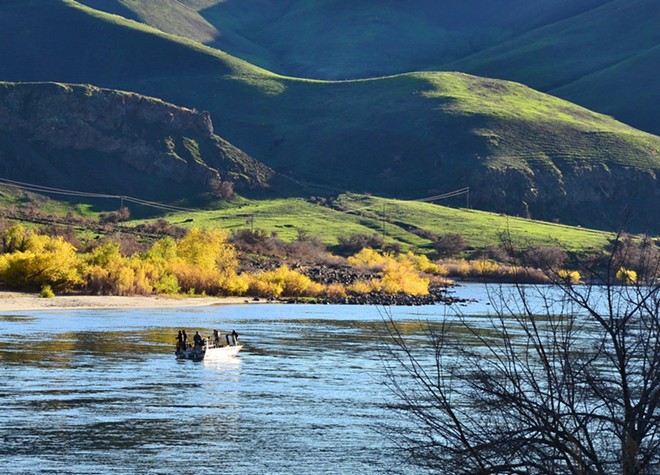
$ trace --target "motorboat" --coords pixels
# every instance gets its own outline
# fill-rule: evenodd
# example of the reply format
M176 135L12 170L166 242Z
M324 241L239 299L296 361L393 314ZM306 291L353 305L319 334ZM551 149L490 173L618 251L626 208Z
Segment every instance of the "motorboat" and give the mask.
M221 359L234 357L243 347L238 341L238 335L234 332L221 336L215 332L214 337L203 338L197 345L187 344L185 348L177 348L175 355L177 359L185 360L200 361L207 359Z

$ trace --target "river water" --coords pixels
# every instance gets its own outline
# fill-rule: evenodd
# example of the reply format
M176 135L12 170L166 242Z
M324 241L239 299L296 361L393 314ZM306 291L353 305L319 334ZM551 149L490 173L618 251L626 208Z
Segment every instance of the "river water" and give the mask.
M280 305L253 305L131 310L72 310L0 313L0 469L13 474L218 474L361 474L382 473L398 462L393 444L379 433L378 427L391 416L386 404L392 401L385 380L380 350L383 309L361 306ZM172 350L179 328L208 335L214 329L238 332L245 347L237 358L215 362L176 361ZM451 310L443 305L424 307L390 307L391 317L400 322L440 318ZM455 296L482 299L480 303L464 306L464 312L485 312L483 286L470 285L458 289Z

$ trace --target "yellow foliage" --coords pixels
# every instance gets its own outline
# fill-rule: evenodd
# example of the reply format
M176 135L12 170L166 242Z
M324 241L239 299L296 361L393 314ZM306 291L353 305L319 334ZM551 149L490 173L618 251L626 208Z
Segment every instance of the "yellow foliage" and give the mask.
M437 265L437 271L434 273L438 276L445 277L449 275L449 270L447 266L442 264L438 264L440 265Z
M243 295L248 291L249 287L249 280L247 276L243 275L237 275L226 279L222 284L223 288L227 294L232 295L238 296Z
M235 271L238 265L237 254L234 246L226 242L227 233L217 230L208 230L204 231L197 228L193 228L177 243L177 256L186 263L194 265L204 271L211 271L217 269L223 272L226 270L231 270Z
M119 251L119 245L115 243L105 243L92 251L87 257L87 265L85 272L88 288L96 293L118 295L150 295L156 292L168 292L177 291L176 278L167 277L164 266L147 258L136 256L128 258L122 256Z
M49 285L59 291L67 291L82 283L82 279L80 271L81 262L76 253L76 248L61 237L53 237L38 235L17 226L4 233L3 238L5 243L10 242L9 247L12 251L3 255L0 261L0 277L8 286L20 288L31 288Z
M167 237L154 243L151 248L146 254L146 258L153 262L162 264L174 259L177 257L177 242L171 237Z
M402 293L410 295L428 295L429 279L420 277L417 273L409 269L399 268L393 272L386 272L382 279L382 287L384 292L392 294L397 293Z
M500 266L496 263L488 260L482 259L483 260L472 261L472 266L475 272L479 275L491 275L496 273L500 270Z
M3 247L5 253L23 252L27 250L26 245L27 238L33 233L27 230L26 228L20 225L16 225L6 230L2 235Z
M164 263L167 271L176 277L178 284L182 290L188 292L205 293L211 295L225 294L242 295L248 288L248 282L237 275L238 260L236 251L234 246L226 242L226 234L218 230L203 231L195 228L187 233L185 237L178 242L167 239L159 241L146 255L155 262Z
M351 284L347 287L347 291L352 293L359 294L367 294L371 292L378 292L382 290L381 280L372 280L370 281L358 281Z
M40 297L45 298L52 298L56 297L50 285L44 284L41 288L40 293Z
M471 268L470 264L464 260L459 260L461 261L447 263L445 266L447 269L448 273L447 275L457 276L462 277L466 277L470 274Z
M576 271L572 271L564 269L562 269L558 271L558 276L562 279L570 283L575 284L579 283L581 278L580 272Z
M628 269L621 267L616 274L616 279L624 283L629 284L634 284L637 280L637 272L633 270Z
M277 283L260 280L257 276L252 276L249 282L249 294L261 297L269 297L276 298L280 296L283 291L283 287Z
M272 297L286 296L290 297L311 296L319 296L323 290L323 286L314 282L308 277L296 271L290 269L285 265L273 271L263 272L251 278L249 293L256 295Z
M175 294L179 293L181 289L179 285L177 277L172 274L166 273L161 275L159 279L153 283L154 291L160 294Z
M398 260L401 262L409 261L418 271L431 274L440 274L440 269L438 265L430 261L426 255L417 255L410 251L409 252L400 256Z
M368 248L364 248L359 252L347 259L350 264L356 266L365 266L373 268L382 268L388 263L394 260L390 255L383 255L372 249Z
M133 294L132 290L133 290L135 279L135 270L127 266L119 266L116 270L113 276L114 280L115 289L114 293L118 295L129 295Z
M93 249L88 255L86 260L89 265L97 265L104 268L114 267L124 259L120 252L120 247L119 243L113 242L106 242Z
M363 294L371 292L383 292L391 294L402 293L413 295L428 295L429 280L420 276L418 272L434 272L440 269L431 263L426 256L417 256L411 252L395 258L388 254L382 255L371 249L366 248L348 259L350 264L366 266L382 271L382 278L368 282L357 282L348 287L348 291L359 294Z
M337 283L333 284L329 284L323 292L326 297L331 298L346 298L346 289L344 285Z

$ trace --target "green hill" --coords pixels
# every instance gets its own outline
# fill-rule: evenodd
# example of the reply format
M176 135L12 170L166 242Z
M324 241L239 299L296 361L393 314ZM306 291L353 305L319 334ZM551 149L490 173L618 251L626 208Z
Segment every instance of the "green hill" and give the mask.
M135 91L157 97L179 105L211 112L217 133L260 161L296 179L322 185L333 191L348 190L414 198L470 186L473 205L484 209L587 225L610 226L622 224L622 210L630 211L639 227L655 229L659 188L655 175L660 166L660 138L515 83L480 78L457 73L416 73L374 79L336 82L303 80L275 75L214 49L131 22L86 8L72 1L40 1L4 3L0 10L0 24L10 41L0 43L0 78L15 80L41 80L86 83Z
M461 60L445 65L443 69L458 70L480 75L518 81L537 89L563 97L599 111L613 115L631 125L655 132L660 132L656 103L660 95L660 84L652 79L658 74L658 48L660 44L660 9L654 0L615 0L587 12L524 34Z
M360 78L414 71L461 58L515 35L576 14L602 4L605 0L575 0L571 2L510 0L495 2L484 0L452 0L441 2L430 0L417 0L412 9L409 3L366 0L358 2L306 0L282 0L277 2L260 0L225 1L221 0L155 0L148 2L129 0L82 0L88 6L142 21L163 31L196 40L285 75L331 79Z
M271 2L260 0L227 1L213 0L157 0L146 2L131 0L84 0L89 5L136 19L165 31L207 44L281 74L310 78L341 79L370 77L424 70L458 71L519 82L615 117L636 127L656 133L660 132L657 110L653 105L660 93L657 82L649 84L649 79L657 74L657 63L649 52L660 44L660 11L655 0L615 0L545 1L503 0L496 2L484 0L416 1L413 8L408 3L367 0L359 2L300 0ZM592 92L602 90L612 85L607 94L596 95ZM636 88L646 82L646 89Z

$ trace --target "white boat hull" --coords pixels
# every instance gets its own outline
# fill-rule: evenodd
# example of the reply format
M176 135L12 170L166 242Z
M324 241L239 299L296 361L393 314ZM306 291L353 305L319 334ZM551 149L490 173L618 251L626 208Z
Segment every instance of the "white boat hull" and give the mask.
M217 359L234 357L243 347L242 345L236 345L232 346L226 346L211 348L206 349L205 359Z
M205 346L201 348L195 348L184 350L178 350L174 352L177 359L197 361L201 361L205 359L211 359L215 360L234 357L243 347L242 345L226 345L217 347L213 346L209 347Z

